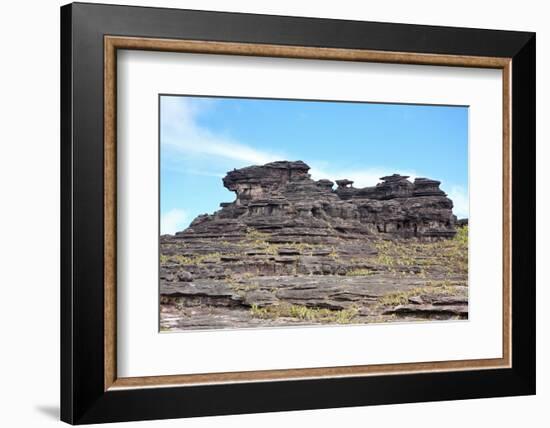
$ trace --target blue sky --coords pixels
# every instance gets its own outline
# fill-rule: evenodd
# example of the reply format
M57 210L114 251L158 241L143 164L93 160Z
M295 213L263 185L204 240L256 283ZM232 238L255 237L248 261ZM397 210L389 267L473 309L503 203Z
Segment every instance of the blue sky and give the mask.
M328 178L332 180L346 178L355 180L355 187L373 186L381 176L393 173L440 180L442 188L455 202L454 212L459 217L468 217L468 107L281 100L164 96L160 98L160 192L161 233L174 233L185 228L197 215L217 211L220 202L234 201L234 194L223 187L222 178L226 172L236 168L278 160L304 160L311 168L310 173L314 179Z

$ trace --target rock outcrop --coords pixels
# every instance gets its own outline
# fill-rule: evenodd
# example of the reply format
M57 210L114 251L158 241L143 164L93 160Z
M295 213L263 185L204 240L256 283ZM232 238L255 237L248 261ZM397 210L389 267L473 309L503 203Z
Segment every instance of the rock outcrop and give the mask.
M355 188L351 180L311 180L308 165L301 161L292 162L282 161L230 171L223 179L224 186L236 194L235 202L222 203L218 212L198 216L187 229L174 235L160 236L160 324L163 331L199 329L325 324L373 323L430 319L466 319L468 315L468 245L462 234L451 240L459 226L452 212L453 203L439 187L439 181L421 178L409 182L408 177L395 174L381 178L381 182L373 187Z
M383 236L407 238L414 237L427 240L452 237L456 234L455 227L456 217L452 214L453 203L439 187L440 181L417 177L412 183L407 177L396 174L380 178L382 182L372 187L358 188L353 187L353 181L346 179L336 180L337 188L333 189L334 183L326 178L316 181L310 178L308 165L301 161L278 161L259 166L252 166L228 172L222 181L225 187L236 194L235 202L220 204L221 209L214 214L198 216L185 231L177 233L175 237L187 240L223 237L228 240L238 240L250 229L270 234L272 242L330 243L337 239L363 239L367 236Z

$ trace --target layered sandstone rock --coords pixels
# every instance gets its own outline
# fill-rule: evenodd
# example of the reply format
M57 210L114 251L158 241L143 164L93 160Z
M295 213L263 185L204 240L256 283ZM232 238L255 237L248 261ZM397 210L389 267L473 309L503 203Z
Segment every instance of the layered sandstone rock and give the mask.
M223 237L229 240L238 240L251 228L271 235L274 242L330 243L337 239L362 239L368 236L381 236L428 239L437 238L452 238L455 234L455 217L452 212L453 203L439 187L439 181L422 178L416 178L413 184L407 177L396 174L380 178L382 182L372 187L355 188L352 181L346 179L336 180L337 188L333 190L334 183L326 179L316 181L310 178L308 165L301 161L278 161L259 166L252 166L228 172L223 181L224 186L237 194L234 202L220 204L222 209L211 215L202 215L196 218L186 230L177 234L178 238L189 240L197 238Z
M235 201L223 203L217 213L198 216L187 229L174 235L162 236L160 242L160 261L161 329L172 330L278 326L305 324L368 323L423 319L467 319L467 241L452 238L456 233L456 220L452 213L452 202L439 187L440 182L420 177L413 182L398 174L380 178L381 182L373 187L355 188L351 180L311 180L308 165L301 161L292 162L282 161L230 171L223 179L224 186L236 194Z

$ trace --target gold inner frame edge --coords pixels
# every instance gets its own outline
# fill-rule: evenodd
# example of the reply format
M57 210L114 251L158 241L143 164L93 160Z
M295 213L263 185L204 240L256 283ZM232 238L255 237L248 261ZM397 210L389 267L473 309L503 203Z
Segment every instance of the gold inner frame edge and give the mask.
M297 46L130 37L104 36L104 390L231 383L367 376L415 373L491 369L511 367L511 209L511 183L512 176L511 153L511 58L414 53ZM406 64L487 68L501 69L503 85L503 292L503 347L502 358L393 364L365 365L235 372L117 378L116 355L117 327L116 320L116 187L116 123L117 53L118 49L250 56Z

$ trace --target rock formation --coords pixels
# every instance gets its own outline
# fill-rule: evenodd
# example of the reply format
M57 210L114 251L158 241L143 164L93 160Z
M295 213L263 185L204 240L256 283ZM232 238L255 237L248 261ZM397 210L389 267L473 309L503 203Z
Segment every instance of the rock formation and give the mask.
M419 177L412 182L397 174L381 178L382 182L373 187L355 188L351 180L343 179L333 182L326 179L315 181L309 176L309 166L301 161L292 162L282 161L230 171L223 180L224 186L236 194L235 202L223 203L217 212L198 216L187 229L174 235L161 236L160 259L161 330L172 330L278 326L304 324L367 323L425 319L463 319L468 317L467 267L468 263L467 228L461 229L457 239L451 239L457 232L458 225L452 211L453 204L439 188L439 181Z
M308 165L301 161L278 161L259 166L252 166L228 172L222 181L225 187L236 194L235 202L220 204L221 209L212 215L205 214L197 217L185 231L177 233L175 237L186 240L223 237L228 240L238 240L250 229L271 234L271 242L329 243L339 239L363 239L369 236L381 236L425 239L452 238L455 234L456 217L452 213L453 203L439 187L440 181L417 177L413 184L407 177L396 174L380 178L382 182L372 187L358 188L353 187L353 181L346 179L336 180L337 188L333 190L334 183L326 179L316 181L310 178Z

